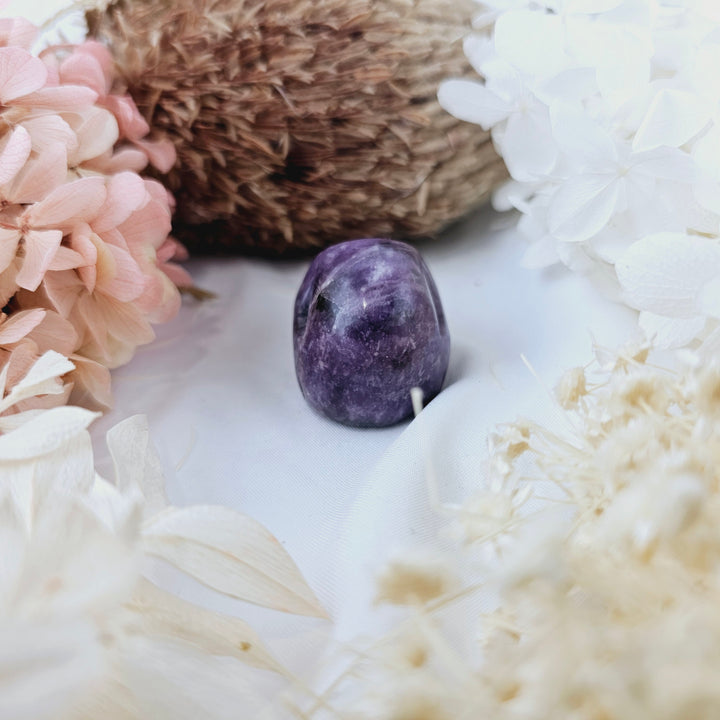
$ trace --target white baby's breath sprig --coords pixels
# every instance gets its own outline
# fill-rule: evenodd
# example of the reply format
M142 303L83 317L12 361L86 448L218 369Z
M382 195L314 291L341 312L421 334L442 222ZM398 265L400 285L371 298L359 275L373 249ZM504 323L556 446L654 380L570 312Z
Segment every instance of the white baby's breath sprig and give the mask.
M720 583L717 578L720 550L720 364L689 353L680 357L679 370L668 370L650 365L647 343L613 352L597 347L595 363L569 370L557 385L558 402L569 420L557 430L527 419L501 426L492 437L486 475L475 493L455 511L470 539L459 548L470 566L479 559L485 575L471 575L422 606L407 592L407 612L389 633L363 650L330 699L341 718L469 720L480 716L506 720L564 717L576 720L673 720L720 715L720 695L716 680L720 667ZM394 577L396 593L405 576L394 563L380 576L384 584ZM485 550L501 536L501 563L487 564Z
M720 20L714 3L689 0L485 0L477 35L466 38L465 53L480 76L477 81L449 79L439 87L440 103L455 116L492 130L493 140L513 179L494 196L498 209L516 208L523 214L519 226L532 242L524 260L533 267L559 262L590 276L642 313L639 320L648 337L661 347L678 347L693 343L710 351L720 346L720 262L720 87L714 71L720 61Z

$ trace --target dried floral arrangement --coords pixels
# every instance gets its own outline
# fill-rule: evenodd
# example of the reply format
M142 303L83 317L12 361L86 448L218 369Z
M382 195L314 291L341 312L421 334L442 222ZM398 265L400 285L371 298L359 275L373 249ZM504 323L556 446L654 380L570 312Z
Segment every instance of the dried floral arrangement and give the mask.
M684 357L677 372L649 365L647 346L635 346L615 355L600 349L593 367L572 369L562 377L556 389L558 407L565 414L558 430L525 419L498 427L489 444L488 465L475 493L459 504L441 506L453 535L463 542L456 552L465 559L464 576L449 577L448 564L413 558L395 561L379 579L378 598L407 608L401 620L387 635L358 647L345 670L306 717L460 720L478 718L670 719L715 717L720 710L720 691L716 682L720 659L719 588L716 571L720 549L717 530L720 505L720 364L701 362L695 354Z
M166 172L175 160L174 148L166 141L149 140L149 129L129 96L112 92L112 60L107 50L96 43L45 51L37 58L29 50L39 31L25 20L7 18L0 25L0 283L0 361L7 371L6 392L14 386L42 354L51 349L73 359L73 368L60 381L64 392L21 402L13 411L63 404L70 398L88 407L103 408L111 404L109 370L128 361L137 346L153 340L152 323L163 322L176 314L180 301L178 286L192 285L188 274L172 260L184 256L184 249L169 236L173 200L161 183L139 175L149 163Z
M50 350L39 357L22 380L7 388L8 364L0 375L0 501L0 717L15 720L64 720L258 717L266 700L254 689L248 668L262 669L290 682L289 674L265 647L260 637L242 620L203 609L166 592L144 576L150 558L162 559L217 592L285 612L323 618L324 611L280 543L255 520L225 508L208 506L170 507L165 498L161 468L150 443L147 426L141 417L130 418L107 434L117 476L110 482L96 474L88 427L97 413L71 406L7 413L36 399L64 393L59 379L74 370L71 361Z
M281 546L251 519L220 507L168 508L144 420L133 417L108 434L117 474L114 485L95 475L87 427L95 415L85 409L64 407L6 415L0 419L0 531L11 562L2 564L0 643L0 714L14 718L127 718L204 717L460 719L486 714L501 718L540 718L555 714L581 719L714 717L720 706L717 684L720 632L716 610L720 592L716 579L720 433L720 366L688 353L677 372L651 366L646 345L613 354L600 349L593 367L568 370L555 389L565 425L558 430L524 419L496 428L476 491L459 504L441 504L463 573L454 575L449 564L419 557L397 560L378 579L378 601L406 609L389 633L340 650L345 668L324 690L301 684L244 621L197 608L143 578L142 558L159 556L215 590L280 610L322 617L322 608ZM41 357L0 407L61 389L55 379L68 371L69 360L50 351ZM271 700L251 671L276 676L281 684Z
M676 371L654 367L645 344L614 355L601 349L593 367L572 369L559 381L556 398L565 427L556 430L525 419L497 428L476 493L458 505L442 504L462 572L453 576L448 565L417 557L395 562L378 579L378 599L406 611L398 627L371 644L357 640L344 669L324 690L300 682L247 623L186 602L155 584L147 562L155 557L220 593L285 612L323 618L324 610L281 545L253 519L215 506L170 507L143 419L134 417L109 432L108 441L117 473L112 483L97 475L87 428L97 414L65 403L70 398L102 405L107 401L107 370L151 338L151 322L169 317L178 305L177 287L190 279L170 261L181 249L168 235L171 200L161 185L140 176L149 160L162 169L172 159L170 146L146 141L148 128L127 96L112 93L109 54L95 43L34 56L27 50L36 30L20 20L0 22L0 134L0 161L4 311L0 331L0 543L0 718L71 720L173 718L378 718L390 720L570 717L579 720L713 718L720 712L717 541L720 452L720 365L708 356L716 341L717 233L699 224L615 240L631 246L612 262L600 256L600 234L570 239L547 235L540 247L600 268L643 308L642 325L670 342L702 340L703 361L697 353L680 356ZM665 200L684 182L678 172L715 128L713 124L677 144L628 152L632 163L600 200L565 218L581 235L612 206L606 225L636 227L636 184ZM579 188L588 187L582 173L544 177L534 156L509 158L525 136L559 117L537 105L538 97L507 98L515 105L493 135L516 179L503 198L532 213ZM505 22L573 25L584 14L614 42L629 32L634 47L637 29L668 15L669 8L636 0L575 0L537 16L520 1L518 15L497 13L492 53ZM645 135L673 128L677 87L715 42L699 22L713 7L675 8L683 53L683 73L666 72L668 87L652 96ZM582 65L545 89L588 81ZM612 96L612 66L590 78ZM259 679L268 676L279 681L270 708ZM589 149L602 133L578 120ZM442 102L456 102L458 86L448 85ZM692 181L692 194L702 206L703 183ZM523 161L535 168L533 178L521 177ZM528 42L521 50L537 60L537 47ZM625 150L637 140L638 128L624 138ZM465 90L485 94L494 80L486 83ZM585 111L603 106L591 93ZM474 39L465 47L484 56ZM561 157L549 135L547 149Z
M440 87L440 103L455 116L489 129L513 181L494 197L501 209L516 208L522 213L519 226L531 242L525 261L533 267L559 262L593 277L640 313L641 328L662 347L680 347L692 342L712 352L720 348L720 165L720 87L715 70L720 64L719 8L713 0L518 0L486 0L476 23L479 31L465 41L465 53L482 80L450 79Z
M471 70L462 52L461 38L468 32L473 0L241 0L150 0L143 2L116 0L88 13L90 35L109 44L124 84L152 128L174 142L179 160L166 179L177 199L176 234L191 250L199 252L244 248L270 254L308 252L338 241L362 237L414 237L431 235L485 200L507 173L486 132L455 119L443 111L436 100L437 83L447 75L468 75Z

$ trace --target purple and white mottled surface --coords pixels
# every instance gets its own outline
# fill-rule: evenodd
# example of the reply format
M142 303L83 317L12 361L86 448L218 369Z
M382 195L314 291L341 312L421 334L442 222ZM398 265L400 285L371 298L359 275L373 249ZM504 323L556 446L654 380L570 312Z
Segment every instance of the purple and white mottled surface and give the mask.
M331 247L319 254L312 263L301 285L295 302L293 336L296 373L303 393L310 405L329 418L348 425L362 427L386 427L412 416L411 389L418 386L428 401L440 391L447 370L450 352L450 340L446 321L435 283L421 256L414 247L393 240L359 239Z

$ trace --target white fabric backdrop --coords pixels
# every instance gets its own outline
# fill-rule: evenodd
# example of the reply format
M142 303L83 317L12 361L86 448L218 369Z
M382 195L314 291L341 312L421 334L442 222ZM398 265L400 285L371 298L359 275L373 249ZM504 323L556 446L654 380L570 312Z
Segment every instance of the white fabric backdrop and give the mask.
M453 499L481 481L486 433L497 423L511 420L520 414L553 412L546 391L521 362L524 353L544 382L551 386L563 369L590 361L592 338L613 348L634 336L635 314L604 299L583 279L560 270L541 272L522 269L520 262L525 246L510 221L485 209L421 249L437 283L450 327L453 353L446 388L414 422L383 430L348 429L321 418L304 403L294 377L291 334L293 300L308 263L245 259L192 261L189 266L198 286L217 292L217 299L204 303L186 302L176 320L158 330L157 342L141 350L130 364L114 373L115 409L94 427L101 468L110 469L102 439L108 427L132 414L146 413L166 473L171 501L180 505L195 503L228 505L263 522L285 544L336 623L286 617L223 598L158 567L155 573L185 597L248 619L283 660L309 678L318 664L307 659L322 652L329 633L343 640L376 628L382 615L372 608L372 578L395 549L440 544L437 540L438 517L430 507L425 481L429 464L436 470L443 498ZM42 21L68 0L13 1L8 9Z

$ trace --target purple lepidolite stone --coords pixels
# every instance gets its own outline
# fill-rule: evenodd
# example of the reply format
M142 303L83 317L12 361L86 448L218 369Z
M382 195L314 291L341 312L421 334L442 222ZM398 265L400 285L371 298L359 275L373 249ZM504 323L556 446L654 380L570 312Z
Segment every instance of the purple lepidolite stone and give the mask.
M412 414L410 388L420 387L428 400L440 391L448 366L450 347L449 334L436 286L424 261L413 247L397 241L378 239L361 239L338 244L323 251L313 261L301 285L295 303L293 336L296 372L301 389L309 404L329 418L345 424L364 427L381 427L399 422Z

